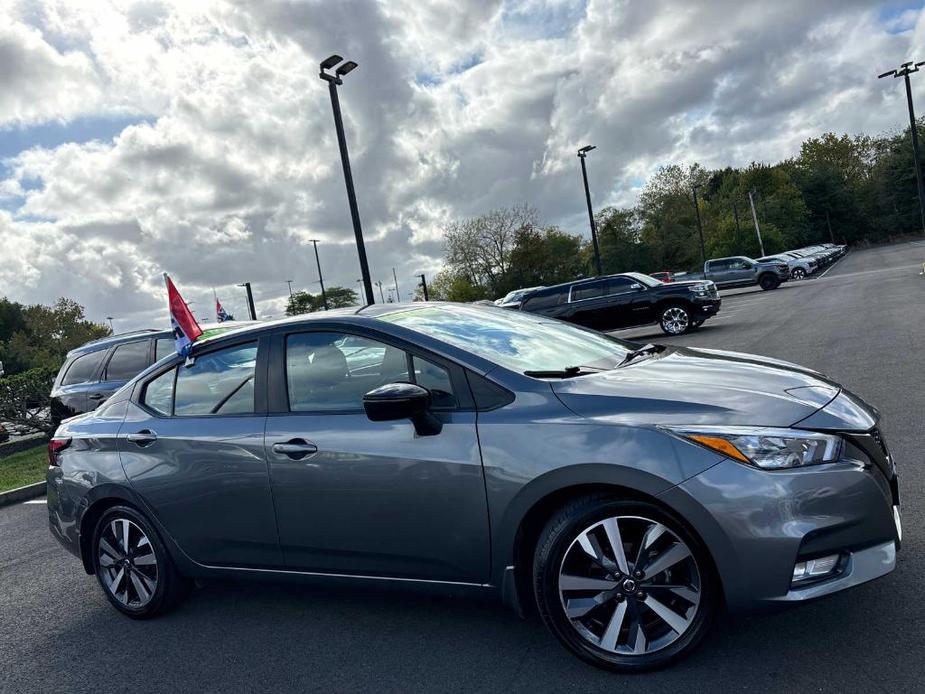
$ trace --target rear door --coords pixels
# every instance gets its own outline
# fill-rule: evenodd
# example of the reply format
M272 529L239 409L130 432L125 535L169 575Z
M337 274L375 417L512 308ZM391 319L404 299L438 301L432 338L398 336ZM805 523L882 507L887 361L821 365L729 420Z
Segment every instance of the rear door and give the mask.
M265 411L265 349L252 337L230 345L217 345L207 352L197 354L193 366L178 365L164 370L137 387L119 436L122 463L129 480L173 538L192 559L207 566L282 567L264 447Z
M595 280L573 285L571 289L569 300L569 320L577 324L594 329L606 329L607 325L613 319L608 315L610 303L605 292L606 280Z
M473 403L461 368L431 355L414 352L377 333L354 334L335 330L281 331L275 338L270 367L270 408L265 439L282 550L288 568L314 572L484 583L488 578L490 556L487 506ZM371 422L362 406L362 395L378 386L397 381L415 382L430 390L434 399L433 413L443 424L437 435L419 436L410 421Z
M731 281L737 284L745 284L754 283L757 275L756 266L751 260L744 258L735 258L730 260L730 265L728 275Z
M730 272L731 259L712 260L707 262L707 278L713 281L719 286L733 281Z

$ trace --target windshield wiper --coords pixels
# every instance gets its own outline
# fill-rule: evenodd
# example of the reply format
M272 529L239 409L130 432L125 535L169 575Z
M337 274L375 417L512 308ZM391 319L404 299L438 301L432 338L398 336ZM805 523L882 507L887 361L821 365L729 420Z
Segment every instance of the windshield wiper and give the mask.
M607 370L602 368L587 366L567 366L559 370L527 370L523 372L525 375L536 378L568 378Z
M619 368L629 364L637 358L641 356L658 353L664 350L664 346L649 343L635 350L630 351L615 368Z

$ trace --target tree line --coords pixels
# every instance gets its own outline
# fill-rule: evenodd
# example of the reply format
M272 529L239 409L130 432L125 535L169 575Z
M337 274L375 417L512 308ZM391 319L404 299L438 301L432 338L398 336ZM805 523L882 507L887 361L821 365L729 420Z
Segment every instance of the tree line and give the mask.
M803 141L798 155L775 164L755 162L744 168L707 169L699 164L662 166L645 184L634 208L605 207L594 214L604 273L626 272L687 271L701 268L702 258L696 211L700 209L706 258L732 255L761 256L748 195L751 190L766 255L816 243L829 242L853 244L879 243L922 230L911 142L911 129L875 136L828 133ZM523 205L495 210L474 218L453 222L445 231L445 265L429 285L430 298L457 301L491 300L517 288L560 283L594 274L593 248L583 237L542 222L535 207ZM925 119L918 124L919 138L925 140ZM698 207L693 206L696 186Z

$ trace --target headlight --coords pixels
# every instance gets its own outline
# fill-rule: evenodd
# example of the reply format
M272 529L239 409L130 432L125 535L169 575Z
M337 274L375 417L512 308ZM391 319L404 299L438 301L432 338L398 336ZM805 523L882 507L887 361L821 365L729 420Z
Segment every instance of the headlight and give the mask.
M739 461L770 470L793 468L839 460L842 450L842 440L840 436L783 428L725 427L721 428L691 426L680 428L668 428L674 434Z

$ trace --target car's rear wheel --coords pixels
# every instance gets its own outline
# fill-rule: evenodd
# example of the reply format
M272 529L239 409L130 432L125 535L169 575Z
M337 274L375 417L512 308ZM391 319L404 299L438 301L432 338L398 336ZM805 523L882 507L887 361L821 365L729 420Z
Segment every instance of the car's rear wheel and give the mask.
M797 267L792 270L791 275L793 279L800 280L806 278L806 272L804 269Z
M119 505L112 507L103 513L96 526L93 538L92 549L95 574L107 598L114 607L127 616L139 619L151 617L169 608L185 594L189 582L180 576L158 535L147 519L134 508Z
M719 589L704 549L681 521L652 504L597 496L578 500L560 510L548 523L539 540L533 568L535 597L544 623L571 652L593 665L617 671L638 671L659 668L689 653L700 641L708 629L718 602Z
M771 274L765 274L760 277L759 281L759 285L762 290L771 290L775 289L779 286L780 282L778 278Z
M659 319L660 328L667 334L672 335L679 335L687 331L691 325L691 318L689 310L684 306L677 304L673 304L664 308L661 313Z

